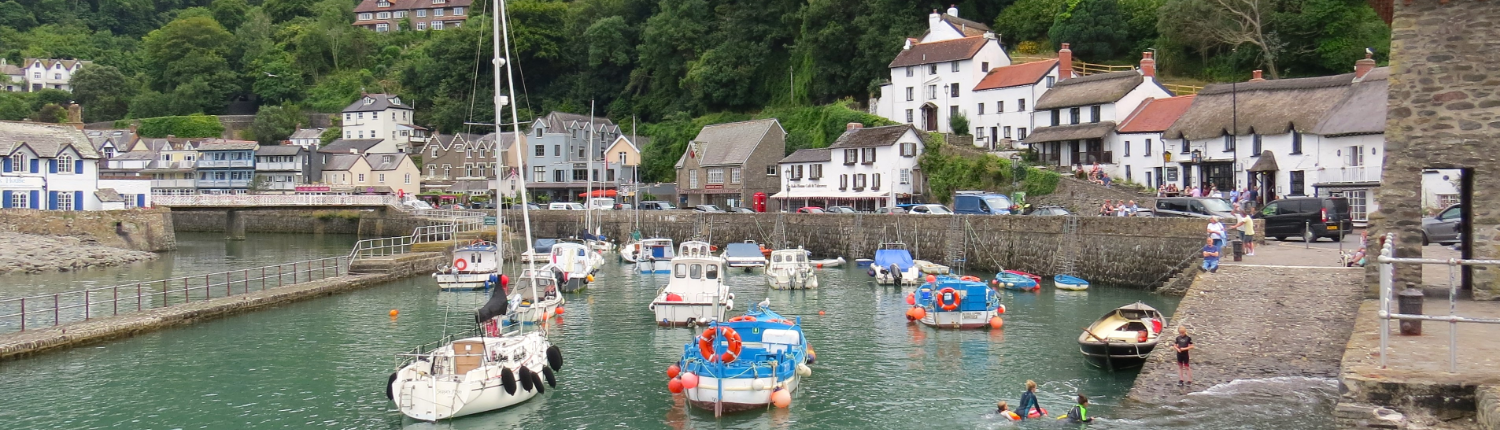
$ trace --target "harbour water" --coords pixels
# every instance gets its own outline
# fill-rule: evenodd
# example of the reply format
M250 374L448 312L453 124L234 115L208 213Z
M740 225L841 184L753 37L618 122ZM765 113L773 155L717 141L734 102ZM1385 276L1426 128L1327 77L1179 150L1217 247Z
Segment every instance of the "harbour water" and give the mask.
M819 358L788 409L730 415L716 421L711 412L690 409L667 392L664 369L678 358L694 330L656 328L646 307L664 276L634 275L627 266L610 262L587 292L568 296L564 314L547 329L566 357L557 388L519 407L440 423L422 423L403 418L385 397L383 385L394 364L394 354L441 337L445 328L467 325L483 293L438 293L430 278L419 277L359 291L0 364L7 391L0 399L0 427L15 429L175 428L240 429L303 428L527 428L918 428L935 424L964 428L1067 428L1051 419L1014 424L989 415L998 399L1016 403L1027 379L1038 381L1040 404L1057 415L1067 411L1076 392L1090 395L1097 428L1151 429L1328 428L1337 385L1329 380L1285 379L1242 381L1210 389L1172 405L1143 405L1123 400L1135 375L1090 368L1079 356L1075 339L1083 327L1113 307L1140 300L1170 314L1177 300L1133 289L1098 286L1088 292L1003 293L1008 312L1002 330L940 331L905 322L905 291L872 285L861 269L823 270L821 289L795 292L769 290L757 274L733 273L729 278L738 310L768 297L777 312L802 318L806 333ZM188 237L184 249L199 249L197 259L212 261L234 253ZM281 243L303 249L322 247L309 235ZM275 247L237 258L275 258ZM247 245L271 238L253 234ZM32 279L28 285L52 283Z

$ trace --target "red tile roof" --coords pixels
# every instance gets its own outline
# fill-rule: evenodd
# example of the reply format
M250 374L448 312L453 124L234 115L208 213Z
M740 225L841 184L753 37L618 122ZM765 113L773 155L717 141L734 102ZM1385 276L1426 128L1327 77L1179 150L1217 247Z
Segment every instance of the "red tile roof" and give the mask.
M379 0L363 0L354 10L355 13L367 12L392 11L422 9L464 7L469 10L474 0L447 0L443 3L435 4L430 0L388 0L391 6L385 7L378 7Z
M971 59L990 40L980 36L972 36L963 38L936 42L914 44L911 48L902 50L890 64L891 68Z
M975 91L1035 84L1048 74L1057 64L1059 60L1051 59L1008 66L991 69L988 73L976 86L973 90Z
M1160 99L1146 99L1126 118L1117 131L1117 133L1148 133L1164 131L1186 112L1196 95L1187 95Z

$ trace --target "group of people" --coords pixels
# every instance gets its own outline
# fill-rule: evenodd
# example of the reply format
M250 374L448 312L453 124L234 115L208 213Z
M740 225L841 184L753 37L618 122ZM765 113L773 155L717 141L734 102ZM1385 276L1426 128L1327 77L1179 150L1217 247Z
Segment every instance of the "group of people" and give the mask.
M1102 168L1099 163L1095 162L1086 174L1089 182L1100 185L1103 185L1107 187L1111 185L1113 180L1109 176ZM1079 169L1078 174L1082 173L1082 169Z
M1127 204L1125 200L1114 201L1106 198L1099 211L1099 216L1133 217L1138 215L1140 209L1134 200L1129 200Z
M1026 391L1022 393L1019 410L1014 411L1010 410L1006 401L998 401L995 414L1013 421L1019 421L1031 418L1040 418L1049 414L1039 405L1035 392L1038 384L1029 379L1026 383ZM1057 419L1067 419L1075 423L1086 423L1094 421L1088 414L1087 409L1089 402L1087 395L1079 394L1077 398L1077 404L1065 415Z
M1189 186L1185 188L1180 188L1175 184L1167 184L1157 189L1157 197L1203 197L1224 199L1228 201L1235 207L1248 212L1254 210L1261 196L1257 186L1253 185L1239 189L1232 189L1227 193L1221 191L1214 185L1210 184L1208 188L1196 187Z
M1226 227L1217 216L1210 216L1206 229L1207 234L1206 243L1202 250L1203 263L1202 267L1205 271L1216 273L1228 231L1232 230L1237 232L1245 251L1245 255L1254 256L1254 244L1256 233L1254 221L1248 212L1237 207L1231 210L1234 219L1234 224Z

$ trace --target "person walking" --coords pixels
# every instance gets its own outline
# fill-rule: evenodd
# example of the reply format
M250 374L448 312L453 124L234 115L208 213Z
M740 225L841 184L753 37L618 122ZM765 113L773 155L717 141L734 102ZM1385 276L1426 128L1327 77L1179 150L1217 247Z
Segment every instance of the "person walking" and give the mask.
M1176 353L1179 377L1178 386L1192 385L1192 378L1190 364L1190 356L1189 351L1195 348L1192 338L1188 335L1186 327L1179 324L1178 329L1178 336L1174 339L1173 348Z
M1130 200L1127 209L1127 216L1133 217L1138 216L1139 208L1135 200Z
M1214 241L1216 246L1223 247L1225 238L1225 228L1217 216L1210 216L1209 219L1206 230L1210 238Z
M1236 217L1236 223L1231 227L1237 230L1245 250L1245 255L1250 256L1254 256L1254 239L1255 233L1254 222L1248 212L1237 208L1232 210Z

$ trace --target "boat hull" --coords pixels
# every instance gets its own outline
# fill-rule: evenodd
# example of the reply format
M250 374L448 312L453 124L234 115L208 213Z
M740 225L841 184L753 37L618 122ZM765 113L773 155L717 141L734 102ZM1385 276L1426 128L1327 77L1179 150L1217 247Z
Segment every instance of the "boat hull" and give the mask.
M985 311L955 311L951 312L943 311L928 311L924 317L918 321L927 326L942 329L976 329L989 327L989 322L991 318L998 315L994 310Z
M898 278L894 276L892 272L878 267L874 269L876 284L883 285L901 286L910 285L918 285L924 282L924 275L914 266L902 272L899 278L899 285L898 284Z
M713 303L668 302L664 301L652 302L651 309L654 313L657 325L667 327L684 327L692 325L704 326L711 320L723 321L724 313L732 309L733 305L733 300L727 300L717 306L717 313Z
M768 272L764 276L768 284L772 289L779 290L813 289L818 287L819 282L816 275L800 276L783 272Z
M493 273L459 273L455 274L447 273L439 273L434 275L440 290L445 291L462 291L483 290L491 287L488 279Z
M543 323L551 316L556 314L556 309L564 305L565 300L559 296L554 299L524 306L511 312L507 317L501 320L503 326L511 326L519 324L524 325L534 325Z
M539 374L546 365L545 350L549 344L545 340L521 339L522 345L512 346L527 351L525 357L508 365L496 363L481 366L461 375L450 375L434 376L432 363L428 361L415 361L398 370L389 392L398 409L406 416L422 421L435 421L455 418L510 407L533 398L541 391L536 388L527 390L517 384L514 393L506 393L502 383L502 373L504 368L513 368L512 373L518 373L521 366ZM488 342L493 342L495 338L469 338ZM500 347L501 341L490 347Z
M579 292L587 288L589 284L586 273L583 275L573 274L569 276L567 281L561 284L560 290L565 293L570 293Z
M1080 350L1089 364L1102 368L1115 370L1136 368L1141 367L1158 342L1154 340L1144 343L1124 343L1114 342L1107 344L1100 342L1080 342Z
M670 274L671 266L670 260L659 260L651 261L638 261L636 264L636 268L639 273L648 274Z
M767 408L771 402L771 396L777 386L794 393L800 382L800 376L794 375L778 382L774 377L756 378L727 378L723 379L700 375L698 386L692 389L683 390L685 395L692 406L712 412L720 401L718 386L722 380L724 385L722 403L722 412L730 413Z

